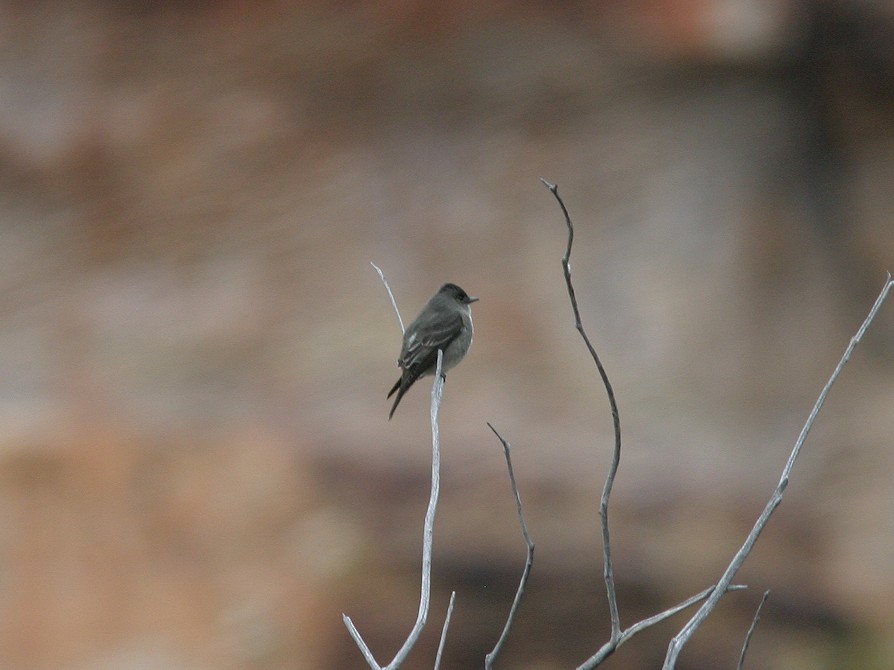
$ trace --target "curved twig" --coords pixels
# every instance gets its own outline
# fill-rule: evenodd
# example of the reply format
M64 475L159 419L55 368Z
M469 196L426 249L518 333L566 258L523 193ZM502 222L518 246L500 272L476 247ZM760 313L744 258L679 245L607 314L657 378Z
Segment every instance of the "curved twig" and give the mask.
M405 333L405 327L398 307L391 288L382 271L374 262L370 262L370 264L378 274L385 287L397 317L402 333Z
M610 642L617 643L621 633L620 619L615 587L608 518L608 506L614 480L619 466L621 453L621 434L619 414L612 386L602 363L584 328L581 317L571 277L570 258L574 234L574 227L568 211L562 199L559 195L557 185L541 179L558 202L562 210L568 230L568 237L566 251L562 261L562 265L567 289L575 320L575 326L582 338L599 372L608 397L614 428L615 441L611 462L600 499L599 514L601 523L603 544L604 576L611 622L611 633Z

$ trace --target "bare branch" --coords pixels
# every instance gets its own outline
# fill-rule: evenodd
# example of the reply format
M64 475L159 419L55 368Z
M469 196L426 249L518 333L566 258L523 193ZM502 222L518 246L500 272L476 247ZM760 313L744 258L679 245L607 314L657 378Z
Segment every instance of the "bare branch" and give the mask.
M430 604L431 582L431 562L433 538L433 526L439 494L440 480L440 447L438 417L443 393L444 381L442 373L443 351L438 349L438 354L431 400L432 454L432 478L430 498L424 521L421 590L420 603L416 622L407 639L393 659L383 670L396 670L400 667L417 641L426 622ZM375 660L350 618L343 614L343 621L357 644L372 670L382 670Z
M770 591L766 590L763 595L761 600L756 610L753 618L745 637L743 645L737 665L735 670L743 670L745 658L752 636L760 619L760 615L762 607L769 597Z
M619 465L621 453L621 436L619 414L612 386L602 363L583 326L571 277L570 257L573 243L574 229L570 215L562 199L559 195L557 186L541 178L544 184L550 190L562 209L568 230L568 238L566 251L562 263L566 284L575 320L575 325L586 345L602 379L608 398L614 426L615 441L612 458L601 496L599 510L603 540L604 579L606 587L611 623L611 635L610 640L616 644L621 634L620 619L616 595L610 539L608 516L608 504L614 481Z
M715 591L715 587L711 587L678 605L635 624L622 633L615 586L608 517L608 504L621 457L621 434L619 414L613 389L604 367L584 328L571 276L570 258L573 244L574 228L570 215L554 184L541 180L557 200L562 210L568 230L568 238L566 250L562 263L566 285L575 320L575 326L582 338L598 370L607 394L613 420L615 440L612 458L601 496L599 511L603 540L604 574L612 628L610 638L596 654L579 666L579 670L595 668L632 636L676 614L686 608L711 596ZM725 591L746 587L730 585L728 581L721 589Z
M383 272L374 262L370 262L370 264L378 274L385 287L391 301L394 310L397 316L402 333L406 332L403 321L391 288L385 277Z
M444 648L445 646L447 633L451 619L455 601L456 592L452 591L445 619L442 630L434 666L434 670L439 670Z
M523 536L527 549L526 561L516 594L513 601L505 626L494 648L485 658L485 670L491 670L493 664L503 647L515 618L529 578L533 563L535 546L529 534L524 515L519 492L510 456L511 446L496 430L488 421L488 426L501 442L507 464L511 487L515 498L517 514L519 518Z
M749 554L772 514L781 502L794 464L799 454L808 434L832 387L885 300L894 284L889 273L885 285L866 318L855 335L851 339L836 367L822 390L807 419L784 467L778 484L752 529L726 569L717 585L718 589L711 595L675 637L671 639L663 666L663 670L670 670L675 667L676 660L681 650L704 620L709 616Z
M662 612L641 621L631 626L622 633L619 645L638 633L671 617L683 610L707 598L716 588L712 586L682 602ZM731 585L726 591L744 590L748 588L746 585Z
M616 643L610 641L605 643L599 651L576 669L578 670L591 670L599 665L619 647L635 635L675 615L685 609L705 599L713 592L715 587L712 586L668 609L632 625L621 633ZM732 585L726 590L730 591L747 589L745 585Z
M382 670L380 666L373 656L372 653L353 623L351 619L345 614L343 614L343 621L347 628L351 636L354 640L371 669L376 670Z

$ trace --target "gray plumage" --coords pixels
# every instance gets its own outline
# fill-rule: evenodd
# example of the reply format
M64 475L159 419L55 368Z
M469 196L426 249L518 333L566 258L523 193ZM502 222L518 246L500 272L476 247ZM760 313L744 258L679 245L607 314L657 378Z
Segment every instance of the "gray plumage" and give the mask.
M389 399L396 391L397 396L389 414L389 421L403 396L416 380L423 376L434 374L437 364L437 351L443 350L442 369L443 375L461 361L469 349L473 338L473 327L470 304L479 299L468 296L465 291L455 284L447 283L432 297L413 322L406 328L398 364L403 372L388 394Z

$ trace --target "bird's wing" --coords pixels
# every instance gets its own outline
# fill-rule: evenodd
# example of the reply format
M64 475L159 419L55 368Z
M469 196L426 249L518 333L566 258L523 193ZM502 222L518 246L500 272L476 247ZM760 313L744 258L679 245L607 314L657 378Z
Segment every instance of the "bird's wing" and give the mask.
M435 364L438 349L443 350L460 334L463 327L463 319L459 313L455 313L435 324L427 324L416 328L412 326L408 330L411 334L405 343L399 362L400 366L405 369L414 368L423 371Z

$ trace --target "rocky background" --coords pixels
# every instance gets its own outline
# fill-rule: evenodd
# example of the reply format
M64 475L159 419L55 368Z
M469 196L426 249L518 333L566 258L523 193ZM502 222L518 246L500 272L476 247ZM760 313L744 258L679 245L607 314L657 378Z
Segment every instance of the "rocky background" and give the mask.
M475 343L465 363L450 374L441 415L442 495L435 529L433 606L426 633L405 668L430 668L450 591L458 597L442 668L479 668L501 629L526 557L500 447L484 422L491 421L514 446L514 463L537 553L529 589L499 667L544 670L575 667L609 635L596 508L613 441L605 392L573 325L560 267L566 236L561 212L539 178L557 182L578 228L572 266L584 319L616 389L625 445L610 511L622 622L626 626L707 587L720 575L766 501L814 400L894 265L894 6L885 0L538 2L133 2L0 1L0 667L27 670L262 670L366 667L340 621L349 613L383 662L395 652L412 625L418 604L421 528L429 487L428 383L413 389L389 423L385 394L396 377L400 329L370 260L384 268L407 320L444 280L477 294ZM737 580L751 588L728 596L680 657L680 670L733 668L760 594L771 590L745 666L758 670L894 667L894 303L890 301L843 374L808 441L782 505ZM668 640L686 619L680 616L635 638L604 667L659 668Z

